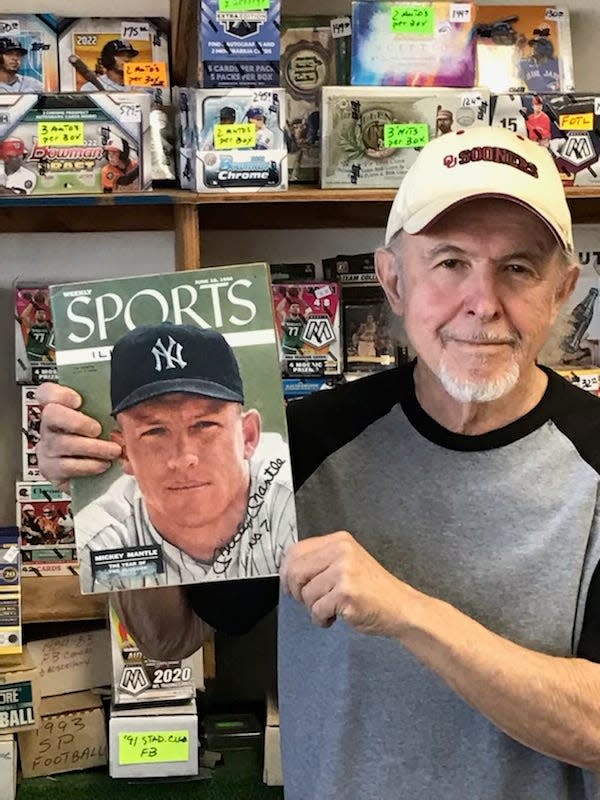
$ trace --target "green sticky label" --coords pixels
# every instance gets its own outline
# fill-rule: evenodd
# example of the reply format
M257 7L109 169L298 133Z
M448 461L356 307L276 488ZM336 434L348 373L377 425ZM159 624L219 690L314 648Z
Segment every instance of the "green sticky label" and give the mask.
M384 148L413 148L425 146L429 140L429 127L426 123L404 124L389 123L384 125Z
M219 0L219 12L241 12L248 11L267 10L270 6L270 0Z
M185 730L171 731L119 733L119 764L125 765L172 762L184 762L189 760L189 733Z
M228 150L254 148L256 145L256 134L257 128L254 123L241 123L239 124L216 124L214 127L214 147L218 150Z
M391 13L391 18L392 32L397 33L411 33L427 35L433 35L434 31L434 10L433 6L402 4L392 6Z
M43 146L66 146L70 145L79 146L84 146L84 122L49 121L47 122L38 122L38 145Z

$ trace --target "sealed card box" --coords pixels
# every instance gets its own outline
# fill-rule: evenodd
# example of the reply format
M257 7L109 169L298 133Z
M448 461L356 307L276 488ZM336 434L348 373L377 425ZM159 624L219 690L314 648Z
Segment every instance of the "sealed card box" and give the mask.
M18 286L15 292L15 373L17 383L26 384L39 384L45 381L57 381L55 357L53 323L47 286Z
M21 550L44 550L56 546L68 548L74 544L73 521L71 511L71 497L48 483L16 482L16 505L17 525L19 529Z
M36 448L40 437L41 415L41 407L36 398L34 386L21 386L21 398L22 418L21 422L22 438L22 463L23 479L27 481L34 481L41 480L37 459Z
M0 18L0 93L21 93L54 92L59 89L57 43L55 32L37 15L2 14Z

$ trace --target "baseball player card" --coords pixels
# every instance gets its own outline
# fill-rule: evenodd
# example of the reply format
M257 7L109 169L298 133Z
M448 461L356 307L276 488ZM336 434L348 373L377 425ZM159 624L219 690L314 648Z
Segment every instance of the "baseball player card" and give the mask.
M58 69L58 53L56 36L53 30L37 15L20 15L0 15L0 93L24 93L55 92L59 90Z

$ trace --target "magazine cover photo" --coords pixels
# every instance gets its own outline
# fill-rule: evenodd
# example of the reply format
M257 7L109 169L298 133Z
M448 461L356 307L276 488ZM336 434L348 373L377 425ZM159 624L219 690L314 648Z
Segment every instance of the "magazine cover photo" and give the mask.
M73 479L71 490L82 593L88 593L276 575L287 547L297 539L294 499L268 268L264 263L51 286L59 381L82 395L82 411L101 422L103 438L115 440L122 448L121 457L103 475Z

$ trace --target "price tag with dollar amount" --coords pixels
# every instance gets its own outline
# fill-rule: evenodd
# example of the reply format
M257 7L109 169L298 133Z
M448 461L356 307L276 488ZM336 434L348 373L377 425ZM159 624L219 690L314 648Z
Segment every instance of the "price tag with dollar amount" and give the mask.
M121 27L121 39L128 41L136 40L141 41L147 41L150 37L151 33L149 24L138 21L132 22L122 22Z
M588 113L579 113L561 114L559 117L559 128L564 131L592 131L594 128L594 115L593 111Z
M40 146L84 146L84 122L51 121L45 122L38 122L38 134L37 139Z
M339 17L331 20L330 25L331 33L333 38L343 38L351 35L352 31L351 17L345 16L347 17Z
M177 762L184 762L189 760L189 732L184 730L169 731L120 733L118 745L119 755L119 764L124 765Z
M391 25L393 33L399 33L403 34L410 33L426 35L433 35L434 31L434 10L433 6L427 6L404 4L392 5L391 12Z
M429 140L429 126L425 123L407 124L389 123L384 125L384 148L416 148L425 146Z
M252 123L243 123L239 124L216 124L214 127L214 145L216 150L230 150L255 148L256 144L256 126Z
M168 86L166 62L125 62L124 82L126 86L147 87L155 87Z
M545 14L545 19L551 21L558 21L562 20L566 17L566 13L563 8L547 7Z
M133 102L122 102L119 106L119 113L121 121L126 122L137 123L141 122L142 115L141 104Z
M219 0L219 12L238 12L268 10L270 6L270 0Z

